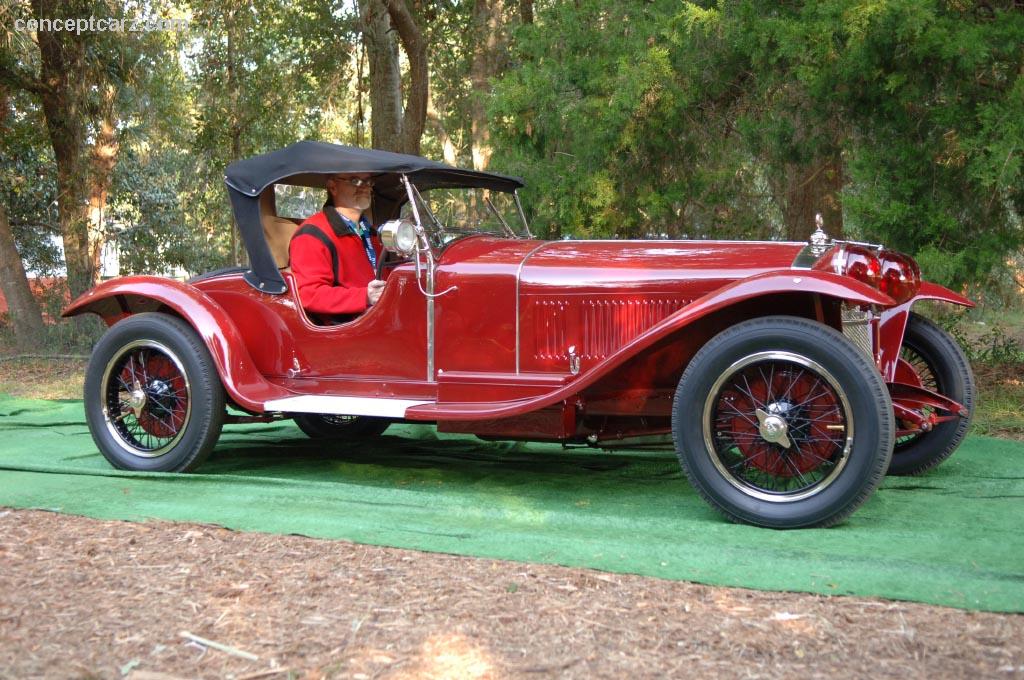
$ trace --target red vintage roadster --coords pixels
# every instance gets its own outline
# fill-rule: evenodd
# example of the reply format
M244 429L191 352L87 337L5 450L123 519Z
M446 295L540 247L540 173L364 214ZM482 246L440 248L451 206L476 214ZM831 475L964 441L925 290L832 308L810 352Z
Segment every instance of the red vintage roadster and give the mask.
M673 445L688 480L709 503L733 520L775 528L829 526L845 518L870 496L885 475L922 473L949 457L966 434L974 401L973 376L961 350L944 330L910 310L923 299L970 306L969 299L921 279L914 260L879 246L830 240L819 231L808 243L781 242L541 240L531 237L512 176L461 170L418 157L311 142L303 142L229 166L226 185L251 266L210 272L184 283L151 276L130 276L103 283L71 303L64 316L94 312L110 326L92 352L84 387L86 416L98 449L118 469L190 472L212 451L225 422L292 418L306 434L323 439L379 436L394 421L435 423L439 431L475 434L486 439L540 440L606 448ZM274 193L282 186L323 187L326 176L348 172L374 174L373 216L388 254L379 264L379 277L389 281L379 303L349 324L319 327L302 310L287 263L287 243L300 219L279 216Z

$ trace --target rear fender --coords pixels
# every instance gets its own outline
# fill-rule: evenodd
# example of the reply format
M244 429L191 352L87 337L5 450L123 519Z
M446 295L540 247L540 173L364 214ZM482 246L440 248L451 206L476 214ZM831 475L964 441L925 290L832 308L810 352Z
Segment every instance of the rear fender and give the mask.
M170 310L185 320L194 328L209 350L226 391L239 406L250 411L262 411L264 402L270 399L286 396L282 389L268 383L258 371L235 324L220 305L204 293L189 285L174 280L149 276L136 276L116 279L103 283L80 296L61 314L66 318L85 313L97 314L109 326L126 317L138 313Z
M590 366L585 366L579 375L565 385L545 394L527 399L482 405L474 403L429 405L410 408L406 416L413 419L437 419L480 420L517 416L566 400L574 400L579 395L661 341L669 338L712 314L751 300L766 298L763 315L772 315L770 300L780 295L800 294L808 297L821 296L842 300L858 305L892 306L896 303L891 298L856 280L827 272L795 270L780 272L769 272L737 281L697 299L627 343L612 354ZM615 379L613 389L622 389L621 381ZM634 385L639 388L646 388L650 385ZM679 357L684 362L690 357Z
M884 309L880 315L879 336L879 368L888 383L896 380L897 368L902 344L911 309L915 303L928 300L945 302L966 307L975 307L973 301L942 286L931 282L922 282L918 292L913 298L901 304Z

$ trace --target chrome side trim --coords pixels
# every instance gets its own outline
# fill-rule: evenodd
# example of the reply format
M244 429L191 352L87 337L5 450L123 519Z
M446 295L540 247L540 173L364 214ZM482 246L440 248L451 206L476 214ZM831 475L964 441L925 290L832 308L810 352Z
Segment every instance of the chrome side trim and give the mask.
M515 373L520 375L520 283L522 271L527 260L544 247L556 242L552 241L544 241L528 252L519 264L516 271L515 290Z
M640 243L656 245L675 243L700 244L760 244L783 245L806 245L806 241L757 240L715 239L565 239L553 242L573 244L580 243Z
M404 418L406 409L417 406L434 403L429 401L376 398L304 395L271 400L264 403L264 410L282 412L369 416Z

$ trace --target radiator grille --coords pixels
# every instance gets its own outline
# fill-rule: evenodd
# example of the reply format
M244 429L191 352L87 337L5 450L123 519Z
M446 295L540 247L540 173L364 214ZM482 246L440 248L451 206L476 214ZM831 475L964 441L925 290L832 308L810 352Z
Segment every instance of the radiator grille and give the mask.
M873 359L873 347L871 325L871 314L854 307L842 305L842 322L843 334L867 356Z

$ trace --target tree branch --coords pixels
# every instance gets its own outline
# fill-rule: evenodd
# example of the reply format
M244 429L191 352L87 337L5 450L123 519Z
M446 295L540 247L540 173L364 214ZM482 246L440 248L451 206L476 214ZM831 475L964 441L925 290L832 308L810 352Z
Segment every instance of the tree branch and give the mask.
M25 73L19 69L13 68L10 64L0 61L0 82L1 82L16 90L26 91L36 95L40 95L48 94L52 91L50 87L37 77Z

